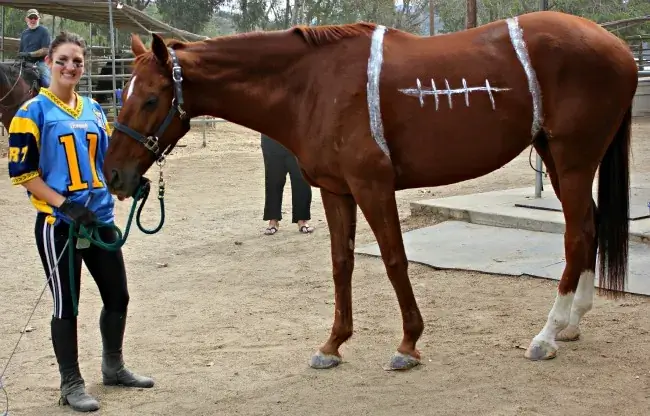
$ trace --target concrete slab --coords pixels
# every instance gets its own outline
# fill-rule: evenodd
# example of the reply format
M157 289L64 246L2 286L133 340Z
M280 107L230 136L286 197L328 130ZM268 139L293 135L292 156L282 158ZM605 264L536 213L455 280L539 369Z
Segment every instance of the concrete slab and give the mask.
M534 187L519 188L506 190L425 200L411 203L411 215L434 215L442 219L463 221L478 224L509 228L563 234L565 229L564 217L562 212L552 209L541 209L559 206L557 199L549 184L545 184L541 199L534 198ZM631 206L630 239L637 242L650 243L650 211L647 206L650 196L650 181L633 181L631 192ZM638 179L650 179L642 176Z
M640 77L638 83L637 90L633 99L632 108L632 116L636 118L639 117L646 117L650 116L650 77Z
M630 194L630 220L636 220L650 218L650 209L647 202L650 202L650 187L631 187ZM541 198L529 198L520 202L516 202L515 206L519 207L554 211L558 212L562 212L562 207L560 202L554 193L548 192ZM597 196L594 191L594 200L597 200Z
M516 276L524 275L541 278L559 280L565 266L563 236L556 233L523 230L474 224L457 221L447 221L436 225L404 233L403 237L408 260L441 269L455 269ZM631 243L629 253L629 272L627 292L650 296L650 258L647 245L639 243ZM355 248L356 253L380 257L378 245L375 243Z

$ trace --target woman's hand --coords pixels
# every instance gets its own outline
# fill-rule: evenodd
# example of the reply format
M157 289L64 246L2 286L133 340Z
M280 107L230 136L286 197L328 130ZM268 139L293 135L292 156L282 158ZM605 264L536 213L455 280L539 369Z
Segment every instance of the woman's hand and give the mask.
M96 217L94 213L81 204L73 202L54 190L44 182L40 176L21 184L38 199L46 201L50 206L57 207L61 213L66 215L75 222L87 226L96 221Z
M60 212L66 215L70 218L76 223L88 226L94 223L97 219L94 213L82 204L66 199L63 203L59 208Z

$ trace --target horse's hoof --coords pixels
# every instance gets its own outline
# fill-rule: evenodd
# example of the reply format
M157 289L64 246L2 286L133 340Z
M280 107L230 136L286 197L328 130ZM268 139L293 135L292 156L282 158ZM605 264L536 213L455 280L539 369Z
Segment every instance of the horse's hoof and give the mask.
M326 369L335 367L339 365L342 361L341 357L335 355L325 354L319 351L312 355L310 362L310 367L317 369Z
M404 370L408 370L419 365L420 364L420 360L410 355L404 354L397 351L392 357L389 363L384 368L384 370L389 371Z
M579 327L575 326L569 326L563 330L556 336L556 340L565 342L576 341L580 338L580 331Z
M527 359L534 361L541 360L546 360L550 359L555 358L557 351L557 346L551 344L545 341L533 341L530 345L526 351L524 355Z

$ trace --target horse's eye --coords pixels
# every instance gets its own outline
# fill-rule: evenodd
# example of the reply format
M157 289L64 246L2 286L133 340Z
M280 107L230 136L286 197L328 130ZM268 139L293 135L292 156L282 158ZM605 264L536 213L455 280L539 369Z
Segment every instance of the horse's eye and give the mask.
M146 101L144 105L146 107L151 108L155 107L158 101L158 97L154 96L150 96Z

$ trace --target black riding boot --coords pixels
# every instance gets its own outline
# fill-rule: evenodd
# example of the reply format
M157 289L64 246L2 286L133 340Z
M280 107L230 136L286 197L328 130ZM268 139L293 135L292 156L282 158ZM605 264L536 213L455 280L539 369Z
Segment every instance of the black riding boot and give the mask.
M61 395L59 403L65 405L69 404L73 410L85 412L99 410L99 404L96 399L86 393L85 388L85 383L80 373L78 362L77 323L77 318L67 319L59 319L52 316L51 325L51 334L54 351L58 364L61 377Z
M153 387L154 383L153 379L135 374L128 370L124 365L122 350L123 341L126 322L126 311L122 313L110 312L102 308L100 316L100 329L102 337L103 349L102 372L104 385L122 385L128 387L148 388Z

